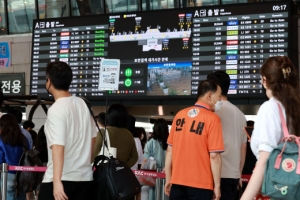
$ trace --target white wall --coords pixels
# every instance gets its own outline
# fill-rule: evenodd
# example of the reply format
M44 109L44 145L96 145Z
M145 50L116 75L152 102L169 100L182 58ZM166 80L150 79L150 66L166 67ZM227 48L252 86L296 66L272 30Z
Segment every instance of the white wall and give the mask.
M0 42L11 42L11 60L12 66L10 67L0 67L0 72L1 74L6 73L25 73L25 81L26 95L29 95L30 93L29 89L30 85L30 72L31 62L32 34L22 34L18 35L2 36L0 38ZM46 115L41 107L39 107L34 114L33 119L34 124L35 122L35 129L37 132L39 128L43 125L45 121ZM26 109L27 117L32 106L27 106Z
M32 38L31 34L22 34L18 35L6 36L1 36L0 38L0 42L11 42L11 60L12 66L10 67L0 67L0 72L1 74L6 73L18 73L25 72L25 76L26 94L29 94L30 78L30 74L31 52L31 47L32 43L31 42Z

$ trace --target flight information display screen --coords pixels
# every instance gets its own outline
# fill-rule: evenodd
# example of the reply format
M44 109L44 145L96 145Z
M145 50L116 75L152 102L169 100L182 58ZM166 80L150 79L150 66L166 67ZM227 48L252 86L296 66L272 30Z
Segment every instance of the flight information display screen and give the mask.
M119 90L107 92L111 97L143 97L148 98L155 97L163 98L167 96L196 96L198 83L206 79L207 74L217 70L225 70L231 78L229 97L247 98L264 96L260 82L259 68L265 59L272 56L288 56L289 16L290 5L286 3L261 3L259 4L247 4L206 7L199 7L176 10L164 10L147 12L125 13L118 13L96 16L35 20L33 26L31 78L30 93L45 98L50 96L45 89L45 71L47 63L57 61L67 62L73 70L73 80L69 90L73 94L91 99L106 95L106 92L98 90L99 71L101 59L120 59L121 67L119 79Z

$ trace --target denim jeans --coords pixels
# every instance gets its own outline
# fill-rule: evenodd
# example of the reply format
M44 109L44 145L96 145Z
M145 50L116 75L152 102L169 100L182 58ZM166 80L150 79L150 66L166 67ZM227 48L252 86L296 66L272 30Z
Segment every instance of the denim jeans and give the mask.
M8 172L7 181L7 196L6 200L26 200L26 194L21 194L16 197L15 196L15 191L14 184L15 174L9 173ZM2 186L1 184L1 188L2 190Z

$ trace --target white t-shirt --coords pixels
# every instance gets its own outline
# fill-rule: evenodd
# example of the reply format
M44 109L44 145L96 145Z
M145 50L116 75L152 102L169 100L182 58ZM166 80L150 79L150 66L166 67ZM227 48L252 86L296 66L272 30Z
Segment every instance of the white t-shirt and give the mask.
M92 169L90 163L91 158L92 138L96 137L97 131L94 120L92 118L85 102L80 98L74 96L58 98L53 105L49 108L44 128L47 140L48 150L48 159L47 170L44 177L43 182L53 182L53 168L52 151L51 146L55 144L64 146L64 163L61 180L70 181L89 181L93 180L92 173Z
M254 126L254 129L251 138L251 148L254 155L259 159L259 151L271 152L280 142L283 138L283 132L281 126L281 121L279 112L278 107L276 101L280 104L285 118L286 120L285 110L281 103L273 97L267 101L262 104L258 111Z
M221 155L222 161L222 165L221 178L228 178L239 179L241 175L240 167L241 157L241 148L242 144L247 142L247 138L243 128L246 126L246 119L243 113L234 105L228 101L222 101L222 105L220 111L214 112L219 116L221 120L222 126L222 131L224 143L224 151Z
M136 170L138 169L138 164L142 164L143 162L144 157L143 156L143 150L142 148L140 139L136 137L134 137L136 147L138 155L138 160L135 164L135 165L131 167L131 169Z

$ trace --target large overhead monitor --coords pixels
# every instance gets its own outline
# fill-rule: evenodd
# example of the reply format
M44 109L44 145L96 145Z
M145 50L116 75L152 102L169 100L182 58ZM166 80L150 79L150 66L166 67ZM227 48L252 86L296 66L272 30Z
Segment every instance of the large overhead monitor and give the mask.
M271 3L224 5L209 7L198 7L182 9L152 11L148 12L120 13L92 16L67 18L35 20L33 24L31 78L30 93L45 98L50 98L44 87L45 83L45 70L48 62L59 61L67 62L73 70L73 81L70 88L71 93L92 100L105 96L105 92L98 90L99 66L102 58L120 59L121 66L119 91L108 91L108 95L114 98L143 98L147 99L156 98L196 97L197 87L200 81L206 79L207 74L217 70L225 70L232 78L228 97L235 98L258 98L264 96L260 82L259 69L264 60L271 56L283 55L287 56L289 47L289 16L290 4L281 2Z

